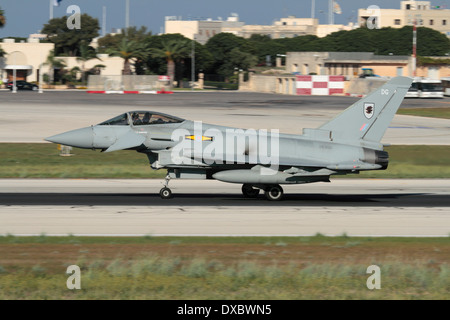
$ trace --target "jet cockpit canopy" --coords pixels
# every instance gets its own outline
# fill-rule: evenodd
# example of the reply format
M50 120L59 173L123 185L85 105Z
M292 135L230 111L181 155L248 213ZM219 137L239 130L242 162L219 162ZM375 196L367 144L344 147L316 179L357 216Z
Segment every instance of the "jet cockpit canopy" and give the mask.
M186 120L180 118L162 113L155 112L149 111L133 111L125 113L101 123L98 125L128 125L132 124L134 126L148 125L161 124L169 124L180 123Z

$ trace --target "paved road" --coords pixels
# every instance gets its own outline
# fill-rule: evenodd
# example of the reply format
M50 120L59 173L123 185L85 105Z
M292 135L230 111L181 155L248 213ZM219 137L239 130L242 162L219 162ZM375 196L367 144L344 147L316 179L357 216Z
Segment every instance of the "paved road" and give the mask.
M65 131L96 124L129 110L150 110L162 112L188 119L228 126L258 129L278 129L284 133L302 134L302 128L314 128L318 127L359 99L350 97L295 96L225 91L221 92L180 92L170 95L98 95L81 92L48 92L41 94L33 92L19 92L15 94L8 92L0 92L0 142L43 142L43 138ZM382 142L394 144L450 144L450 120L396 115ZM450 107L450 98L440 100L408 99L404 101L402 107Z
M0 234L42 234L117 235L267 235L312 235L318 232L328 235L339 235L345 232L349 235L392 236L447 236L450 232L450 180L363 180L337 179L328 184L322 183L299 186L285 186L286 200L281 202L269 202L262 198L251 200L242 198L239 185L227 184L214 181L172 181L171 185L176 197L171 200L162 200L156 195L162 182L153 180L19 180L0 180Z

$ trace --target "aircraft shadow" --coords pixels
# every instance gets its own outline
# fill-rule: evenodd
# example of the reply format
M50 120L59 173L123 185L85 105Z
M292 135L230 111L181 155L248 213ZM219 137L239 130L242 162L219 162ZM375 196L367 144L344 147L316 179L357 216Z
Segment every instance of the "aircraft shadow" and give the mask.
M450 198L447 194L409 193L365 194L330 194L286 193L282 201L267 201L262 193L255 199L244 198L241 194L207 194L175 193L173 198L164 200L157 193L0 193L0 205L37 205L110 206L233 206L339 206L369 206L392 207L450 207Z

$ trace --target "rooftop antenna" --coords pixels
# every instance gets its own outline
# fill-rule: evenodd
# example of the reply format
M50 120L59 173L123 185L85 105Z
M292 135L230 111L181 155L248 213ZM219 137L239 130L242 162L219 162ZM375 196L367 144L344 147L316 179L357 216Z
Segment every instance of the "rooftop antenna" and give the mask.
M333 12L334 8L333 4L334 6L334 0L329 0L329 13L328 11L329 17L329 23L327 24L332 25L334 24L334 14Z
M106 34L106 6L103 6L103 10L102 25L102 36L104 37Z

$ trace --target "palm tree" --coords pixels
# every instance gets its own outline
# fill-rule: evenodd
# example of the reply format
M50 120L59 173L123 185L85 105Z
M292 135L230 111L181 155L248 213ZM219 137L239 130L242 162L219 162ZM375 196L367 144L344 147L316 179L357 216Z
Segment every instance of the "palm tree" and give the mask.
M4 9L3 11L0 7L0 28L4 26L6 24L6 20L4 14Z
M44 64L45 65L49 65L50 67L50 83L52 83L54 79L54 70L55 68L62 69L66 67L66 63L62 60L55 57L55 55L54 50L51 50Z
M120 57L124 60L124 64L122 72L123 75L131 75L131 65L130 61L133 59L144 59L147 54L147 49L141 44L137 42L132 40L128 42L127 38L123 38L122 40L116 48L106 51L112 56L116 56Z
M85 68L85 63L90 60L95 59L102 61L101 59L97 57L95 50L94 50L83 42L80 46L80 56L76 58L77 60L82 62L82 81L84 85L85 83L87 70Z
M151 55L156 58L165 58L167 62L167 74L170 78L170 85L171 87L174 79L176 63L189 56L190 52L190 40L186 39L178 40L172 39L167 41L163 40L162 43L162 48L154 48L150 49Z

